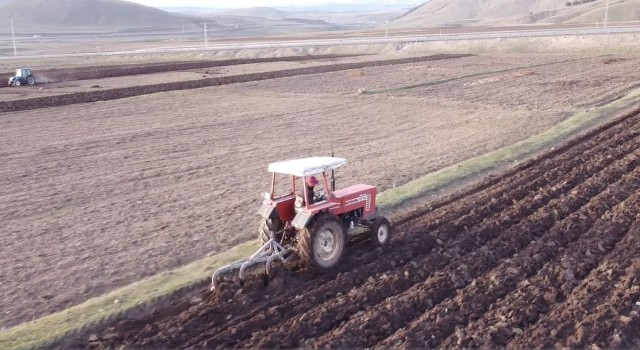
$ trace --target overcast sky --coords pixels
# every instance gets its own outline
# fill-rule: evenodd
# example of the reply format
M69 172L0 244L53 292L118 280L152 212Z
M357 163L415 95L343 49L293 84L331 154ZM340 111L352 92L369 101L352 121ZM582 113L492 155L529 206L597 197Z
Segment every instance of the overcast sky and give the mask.
M289 6L298 7L336 3L343 4L370 4L374 3L379 4L403 4L411 5L426 2L426 0L341 0L343 1L335 0L235 0L231 1L227 0L126 0L144 5L156 7L195 7L218 8L231 8L254 7L287 7Z

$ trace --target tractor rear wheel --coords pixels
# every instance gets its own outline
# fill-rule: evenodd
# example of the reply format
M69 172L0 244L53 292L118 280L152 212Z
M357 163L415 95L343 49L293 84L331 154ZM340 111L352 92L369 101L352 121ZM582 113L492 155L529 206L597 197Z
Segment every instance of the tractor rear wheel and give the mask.
M28 85L34 85L35 83L35 79L32 77L28 77L26 81Z
M380 217L376 218L373 223L371 227L371 238L373 242L374 242L376 246L380 247L384 246L388 244L392 234L392 228L388 220L384 217L380 216Z
M283 226L282 222L278 216L272 219L263 219L258 230L258 237L261 243L264 244L268 242L273 235L277 241L279 237L276 237L276 233L282 230Z
M297 246L298 254L301 259L310 269L318 271L331 269L339 263L345 250L346 242L345 230L342 220L336 216L328 214L322 214L306 228L298 231L298 242Z

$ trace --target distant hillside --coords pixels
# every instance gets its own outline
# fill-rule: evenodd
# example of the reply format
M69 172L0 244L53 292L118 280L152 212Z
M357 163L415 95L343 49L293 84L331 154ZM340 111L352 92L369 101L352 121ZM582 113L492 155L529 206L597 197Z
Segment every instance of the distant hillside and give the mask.
M605 14L605 4L601 1L597 1L577 6L572 6L544 18L540 23L592 23L603 22ZM623 0L613 1L609 1L608 16L608 20L612 23L635 22L640 21L640 0Z
M294 34L333 31L341 29L341 27L328 24L322 21L311 20L291 18L281 19L271 19L255 17L242 16L214 15L209 17L211 20L215 21L215 25L209 33L212 36L265 36Z
M310 11L306 12L299 12L294 14L296 17L301 18L320 20L337 25L351 27L370 27L391 21L401 16L404 12L400 11L392 12L378 12L370 13L362 12L364 13L356 12L341 12L331 13L323 12Z
M54 27L77 28L134 27L150 27L188 24L196 21L183 16L169 13L158 9L120 0L0 0L0 22L7 23L11 18L19 27Z
M502 25L525 24L595 23L603 21L605 9L606 0L598 0L578 5L566 6L567 0L433 0L420 6L394 22L394 26L410 27L419 26L448 26L471 25ZM609 0L609 23L620 22L640 21L640 0Z
M403 17L396 21L410 26L419 25L469 24L489 19L504 18L557 9L565 6L565 1L561 0L431 0L415 9Z
M281 19L291 17L288 12L278 10L273 8L265 7L254 7L252 8L247 8L230 10L218 13L218 14L225 15L245 17L254 17L272 19Z

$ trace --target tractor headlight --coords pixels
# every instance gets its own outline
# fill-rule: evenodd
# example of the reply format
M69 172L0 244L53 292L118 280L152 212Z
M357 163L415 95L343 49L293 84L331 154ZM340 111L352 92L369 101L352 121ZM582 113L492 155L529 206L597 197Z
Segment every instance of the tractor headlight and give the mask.
M265 200L270 200L271 198L271 194L267 192L263 192L262 194L262 198Z
M303 206L304 198L300 195L296 195L296 199L294 204L296 208L301 208Z

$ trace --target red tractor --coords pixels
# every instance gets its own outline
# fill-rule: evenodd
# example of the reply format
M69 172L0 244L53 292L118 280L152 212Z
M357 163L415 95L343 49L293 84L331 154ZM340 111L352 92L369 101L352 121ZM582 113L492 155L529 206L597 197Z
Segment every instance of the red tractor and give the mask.
M378 214L376 207L376 186L360 184L347 187L339 190L335 190L334 170L346 164L346 159L331 157L314 157L273 163L267 168L272 174L271 191L263 194L263 203L258 212L262 218L258 233L262 246L252 257L220 268L212 275L212 289L216 288L226 275L238 273L241 281L249 267L265 262L266 273L271 271L273 262L277 260L285 263L297 258L301 259L308 268L319 271L330 269L338 265L343 255L349 237L361 233L365 227L376 246L383 246L388 243L392 233L392 228L388 220ZM323 191L312 192L306 189L310 179L319 176ZM277 179L282 175L289 177L287 189L277 194ZM328 177L331 170L331 187ZM300 181L300 186L295 185Z

